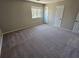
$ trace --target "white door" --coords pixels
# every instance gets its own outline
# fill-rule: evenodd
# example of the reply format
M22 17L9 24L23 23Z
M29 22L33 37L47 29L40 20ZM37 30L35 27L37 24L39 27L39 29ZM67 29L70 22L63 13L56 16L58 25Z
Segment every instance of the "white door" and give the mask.
M78 13L76 18L75 21L77 22L74 22L73 30L71 31L78 33L79 33L79 13Z
M79 33L79 22L75 22L74 24L73 31L74 32Z
M60 27L61 26L61 22L63 15L64 9L64 5L59 5L61 6L56 6L56 12L55 16L54 25L56 27Z

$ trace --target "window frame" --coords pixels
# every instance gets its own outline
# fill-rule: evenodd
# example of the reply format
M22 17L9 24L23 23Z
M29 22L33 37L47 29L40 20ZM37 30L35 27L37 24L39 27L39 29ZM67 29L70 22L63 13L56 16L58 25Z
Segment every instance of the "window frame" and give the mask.
M32 6L31 9L32 14L32 18L41 18L42 17L42 13L43 11L42 7ZM37 9L34 11L32 10ZM40 11L39 12L39 10L40 10ZM35 16L34 17L34 15L35 15Z

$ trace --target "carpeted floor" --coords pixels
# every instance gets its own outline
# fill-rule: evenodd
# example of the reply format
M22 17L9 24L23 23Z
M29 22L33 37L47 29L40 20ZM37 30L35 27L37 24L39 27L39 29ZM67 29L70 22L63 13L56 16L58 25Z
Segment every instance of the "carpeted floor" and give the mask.
M15 32L4 35L3 44L2 51L2 55L0 56L5 58L5 57L9 58L7 57L12 58L23 58L21 57L25 58L23 57L30 58L58 58L65 57L63 58L72 57L79 57L79 34L71 33L73 32L57 28L54 28L47 25L41 25L31 28Z

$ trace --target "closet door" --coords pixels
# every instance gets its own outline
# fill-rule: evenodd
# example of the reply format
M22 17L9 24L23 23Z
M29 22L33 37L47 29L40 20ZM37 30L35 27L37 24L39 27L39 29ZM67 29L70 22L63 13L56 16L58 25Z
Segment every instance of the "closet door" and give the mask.
M56 6L56 10L55 19L54 26L56 27L60 27L61 26L61 22L63 15L64 9L64 5L59 5L61 6Z
M79 12L75 20L77 21L75 23L74 21L73 32L79 33Z
M74 32L79 33L79 22L75 22L74 24L73 31Z

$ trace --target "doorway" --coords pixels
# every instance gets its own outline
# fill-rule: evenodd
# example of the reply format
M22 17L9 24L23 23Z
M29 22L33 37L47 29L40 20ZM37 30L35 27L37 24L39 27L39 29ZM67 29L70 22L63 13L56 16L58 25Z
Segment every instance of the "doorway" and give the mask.
M63 15L64 9L64 5L59 5L61 6L56 6L56 11L55 15L54 26L56 27L60 27L61 25L61 23Z

